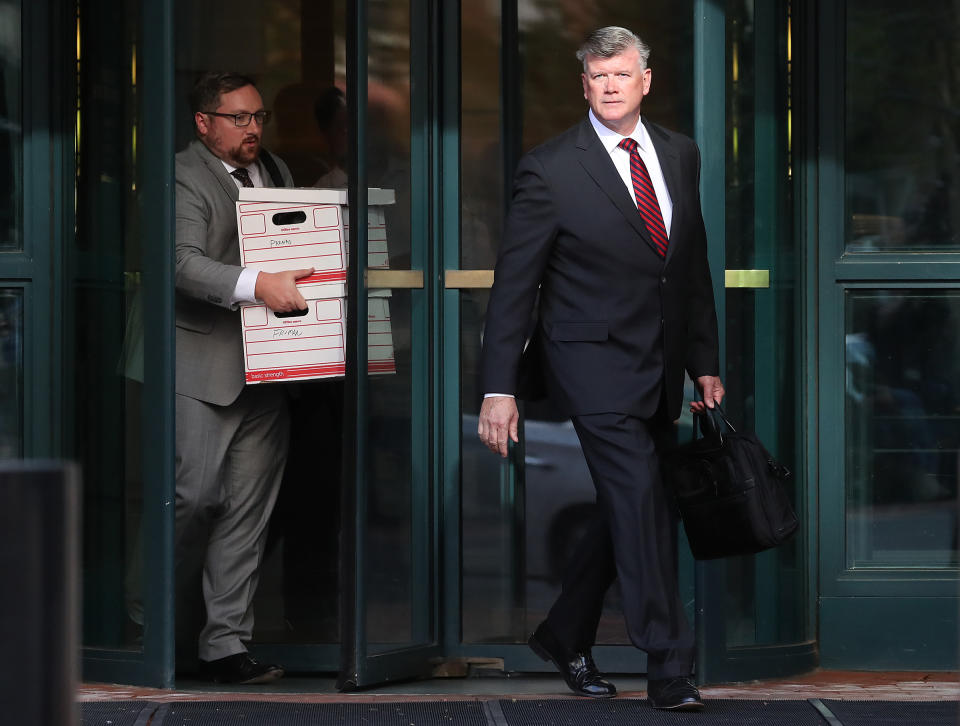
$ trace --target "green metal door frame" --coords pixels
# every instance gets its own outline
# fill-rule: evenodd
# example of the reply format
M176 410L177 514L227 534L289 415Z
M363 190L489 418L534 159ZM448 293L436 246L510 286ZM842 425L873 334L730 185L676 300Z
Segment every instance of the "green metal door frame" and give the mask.
M717 58L726 58L725 30L726 17L723 3L712 0L695 0L694 47L694 135L701 152L701 206L708 239L708 252L718 321L725 320L725 291L723 286L726 244L725 233L725 150L716 140L725 138L726 79L724 63L717 62ZM725 585L725 566L723 561L695 563L695 632L697 640L697 678L700 683L722 681L725 663L726 642L722 592ZM720 358L722 371L726 359L725 330L720 325Z
M412 564L413 622L412 643L386 650L371 648L367 630L367 580L370 564L366 543L369 490L367 438L368 434L367 307L365 264L356 264L367 259L368 180L366 166L368 55L368 2L358 0L347 7L347 75L349 127L353 140L349 154L348 194L351 231L348 288L345 430L343 459L341 561L341 639L338 689L347 690L425 674L431 660L443 654L439 634L438 498L433 494L439 480L439 431L431 425L440 388L438 345L412 346L411 374L412 396ZM440 318L440 275L432 273L438 256L439 204L441 184L439 114L436 105L436 64L433 56L441 46L438 25L442 4L433 0L411 0L411 86L421 91L411 97L411 179L425 182L411 184L411 269L424 271L424 289L412 289L411 340L432 341Z
M65 381L73 365L64 322L70 300L66 291L65 252L75 232L75 183L77 2L41 0L21 3L23 175L22 217L22 250L0 253L0 287L22 291L23 303L23 458L64 458L70 422L65 419ZM172 0L142 0L143 35L142 97L143 138L151 139L142 149L141 217L144 236L144 289L150 304L145 308L147 381L145 405L143 459L145 483L145 572L150 573L144 594L147 626L141 651L82 649L84 678L166 687L173 686L172 539L173 535L173 194L172 89L173 83Z
M702 156L701 197L720 328L721 368L726 368L725 289L726 248L726 149L718 140L726 138L725 63L717 62L727 54L725 30L727 22L725 3L717 0L697 0L695 31L695 134ZM727 562L696 562L696 589L697 677L701 684L786 675L811 670L817 663L816 645L813 640L731 648L727 641ZM774 62L782 32L774 3L755 8L754 25L755 51L752 61L756 76L754 123L755 170L754 174L755 246L753 267L769 269L776 275L776 236L779 225L790 227L790 221L781 218L782 201L774 194L777 163L776 123L785 109L780 107L778 65ZM779 322L770 297L772 290L755 291L755 391L771 391L774 331ZM762 643L777 643L775 624L777 620L775 552L754 556L757 638ZM766 418L773 407L757 405L754 426L773 442L775 429ZM813 592L807 581L806 611L813 612ZM804 70L794 59L794 80L801 78ZM805 11L794 3L793 22ZM811 562L811 539L807 540L806 562ZM795 474L809 484L804 467ZM793 146L799 159L802 146Z
M429 654L504 656L508 669L535 670L543 666L521 645L464 646L460 643L459 556L459 410L458 291L441 289L441 271L459 258L459 6L418 0L414 17L431 17L429 24L412 23L413 32L425 34L414 41L413 76L427 82L414 101L412 152L413 172L431 180L413 206L413 232L431 240L413 266L424 270L428 286L414 306L419 324L444 333L414 366L434 377L421 409L424 450L436 452L432 459L420 461L419 470L430 482L437 500L416 502L441 552L425 553L438 559L439 568L419 576L443 586L442 597L432 605L443 618L438 637L442 647L373 658L367 649L361 622L363 552L358 550L354 578L343 580L344 614L352 613L353 621L345 625L342 673L367 683L421 668ZM146 309L146 349L148 396L147 440L158 442L145 454L147 569L147 627L142 655L85 650L87 677L170 687L173 683L172 537L173 533L173 400L174 380L172 255L174 207L173 176L173 1L142 1L143 28L142 69L143 136L153 142L141 148L143 203L145 269L157 271L144 279L146 298L156 303ZM702 196L719 316L723 319L724 219L724 158L722 144L724 122L724 67L715 60L725 54L724 4L718 0L695 0L695 81L696 137L702 149ZM695 578L700 678L717 680L733 678L722 642L723 563L697 564ZM364 159L366 68L366 2L350 5L351 114L354 137L350 197L351 207L363 220L366 210ZM364 460L362 431L366 397L363 376L353 383L358 416L350 422L357 448L345 453L346 471ZM351 506L352 522L359 525L365 475L362 464L345 478L345 494L357 491ZM353 321L366 319L361 269L355 265L350 276ZM623 647L602 648L604 662L614 670L635 666L636 656ZM354 327L349 334L353 371L362 370L366 354L365 336ZM786 647L778 651L767 650L748 666L753 673L759 666L803 656ZM356 224L353 259L365 259L365 225ZM807 235L815 228L816 205L808 199L803 218ZM52 341L29 355L41 361L59 347ZM817 362L808 357L804 391L809 393ZM34 212L34 225L68 217ZM65 173L63 195L72 194L72 175ZM807 310L816 309L816 294L808 289ZM34 411L53 410L55 397L40 404ZM803 176L803 187L809 195L815 182ZM428 426L434 410L443 427ZM71 156L68 144L58 150L62 160ZM438 503L442 499L442 517L430 517ZM815 444L807 442L808 462L816 452ZM809 523L810 542L816 542L814 522ZM38 149L29 169L50 168L36 163ZM69 78L68 63L60 62L65 78ZM809 342L814 323L805 322ZM34 262L16 262L25 271ZM43 187L34 180L27 190ZM56 235L67 234L66 222Z
M444 654L451 656L461 650L461 591L460 460L460 290L444 288L442 292L442 317L436 330L442 331L438 347L441 358L441 389L438 407L441 461L440 478L436 481L441 503L439 513L440 535L437 540L442 552L439 589L440 636ZM442 41L440 54L438 86L440 93L440 175L443 182L440 186L440 269L460 267L460 72L460 2L445 3L439 31Z
M174 169L174 0L141 0L140 117L143 138L151 141L140 145L138 154L139 206L142 239L144 328L149 333L144 336L143 461L144 500L143 515L143 599L145 624L141 651L83 648L83 673L85 679L169 688L174 686L175 661L174 642L174 578L173 547L175 514L174 429L175 352L174 341L174 226L175 214ZM64 147L64 181L71 191L75 175L71 149ZM75 68L66 61L61 66L71 86ZM67 15L67 38L71 38L73 11ZM70 3L63 3L63 13L74 8ZM66 142L72 145L74 134L66 134ZM72 221L72 211L64 216ZM73 234L72 222L66 229ZM70 113L71 125L76 113Z
M540 671L545 667L523 644L464 644L461 639L459 458L461 429L459 370L459 290L451 289L444 292L443 346L444 392L442 406L444 466L443 471L443 619L444 655L455 657L503 658L506 671ZM721 141L725 136L725 69L716 59L726 57L725 3L721 0L694 0L694 85L695 135L702 152L701 198L709 242L709 254L719 319L724 320L725 216L725 150ZM681 553L681 585L685 600L695 600L698 641L698 679L718 681L808 670L815 664L815 646L810 643L740 649L735 657L726 650L724 617L725 575L723 562L694 564L688 552ZM443 253L447 268L458 268L460 250L459 207L459 123L444 123ZM503 114L518 112L511 82L519 76L509 64L517 62L516 54L505 44L518 42L516 27L517 2L502 1L501 89ZM442 90L444 120L459 118L459 55L451 51L444 55ZM609 671L631 672L641 665L634 648L621 646L598 646L594 650ZM519 139L509 136L513 127L508 118L502 125L503 145L509 163L511 150L519 147ZM459 22L444 26L443 32L457 39ZM505 183L509 186L512 179L512 164L507 163ZM721 328L721 361L726 348Z
M848 291L863 289L956 289L960 280L960 261L956 254L934 253L912 254L871 253L867 255L845 255L845 134L846 2L821 4L816 20L819 38L818 117L820 155L817 182L817 206L819 210L818 304L812 313L818 316L819 334L808 347L819 350L819 427L820 587L819 620L822 663L825 667L912 670L957 668L957 642L958 572L954 569L850 568L846 563L845 408L845 299Z
M56 93L62 49L57 42L62 19L55 6L47 1L20 3L21 66L22 198L10 200L21 207L21 249L0 252L0 287L18 292L22 300L24 342L22 367L22 450L18 453L25 458L57 458L61 445L61 413L62 367L56 364L62 354L60 316L56 314L62 304L62 293L58 283L60 271L56 264L62 248L62 227L59 223L64 205L64 189L56 173L63 160L61 95Z

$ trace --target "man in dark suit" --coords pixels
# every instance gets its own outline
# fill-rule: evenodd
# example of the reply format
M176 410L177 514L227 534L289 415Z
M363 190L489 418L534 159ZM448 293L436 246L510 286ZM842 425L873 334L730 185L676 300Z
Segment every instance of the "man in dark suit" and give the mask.
M701 390L707 407L723 399L719 370L717 325L699 195L699 152L693 140L658 127L639 115L642 99L650 90L649 48L629 30L610 26L593 32L576 55L583 64L583 91L591 109L586 120L531 151L520 161L486 318L481 367L485 396L480 413L478 435L490 449L506 457L509 438L517 442L518 412L515 400L529 320L539 291L539 322L523 361L538 359L550 396L575 425L597 493L598 514L579 544L564 579L562 593L528 642L538 655L554 662L573 691L585 696L612 697L617 689L599 674L591 655L605 592L618 577L630 641L648 654L648 699L657 709L698 710L704 705L691 679L695 643L680 600L676 572L676 522L661 481L657 451L680 413L685 368Z
M239 303L261 301L275 311L291 311L307 307L294 282L312 269L270 273L243 268L240 259L235 205L241 186L292 186L292 178L284 163L261 149L261 132L269 116L251 79L235 73L206 73L198 79L190 96L197 137L176 159L176 561L179 594L195 582L201 570L206 621L199 639L201 674L217 682L266 683L284 675L280 666L259 663L246 652L253 628L253 601L270 517L286 462L289 428L286 392L277 385L245 386Z

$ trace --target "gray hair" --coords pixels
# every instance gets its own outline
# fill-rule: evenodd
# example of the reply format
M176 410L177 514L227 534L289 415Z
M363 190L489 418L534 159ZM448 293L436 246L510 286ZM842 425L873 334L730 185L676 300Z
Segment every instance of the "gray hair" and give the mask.
M650 54L650 48L641 38L628 29L617 26L608 26L592 31L576 53L577 59L582 62L584 71L586 71L587 55L602 58L610 58L633 48L637 50L642 68L646 69Z

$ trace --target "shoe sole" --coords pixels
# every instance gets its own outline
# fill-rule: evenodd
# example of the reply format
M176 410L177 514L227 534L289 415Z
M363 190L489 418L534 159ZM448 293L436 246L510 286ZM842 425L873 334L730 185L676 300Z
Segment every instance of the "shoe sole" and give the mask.
M238 685L258 685L270 683L283 677L285 672L281 669L276 669L247 680L237 682Z
M552 663L558 671L562 670L560 666L543 646L531 635L528 641L528 645L534 653L544 661ZM581 697L596 699L604 699L616 697L616 692L609 694L599 694L595 695L579 692L573 689L567 684L572 692Z
M655 710L678 712L697 712L703 710L704 706L704 702L695 702L680 704L676 706L657 706L651 700L650 704Z

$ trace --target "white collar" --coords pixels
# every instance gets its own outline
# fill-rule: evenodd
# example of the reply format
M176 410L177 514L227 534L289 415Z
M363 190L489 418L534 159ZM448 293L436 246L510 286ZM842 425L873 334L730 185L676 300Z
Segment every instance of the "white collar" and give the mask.
M642 122L642 117L638 118L636 126L633 132L628 136L621 135L607 127L599 121L591 109L588 112L589 119L601 142L609 154L618 147L622 140L626 138L631 138L637 142L639 148L644 151L652 150L652 143L645 127Z
M236 167L232 165L223 159L219 159L227 171L230 174L238 168L243 168L249 171L249 167Z

